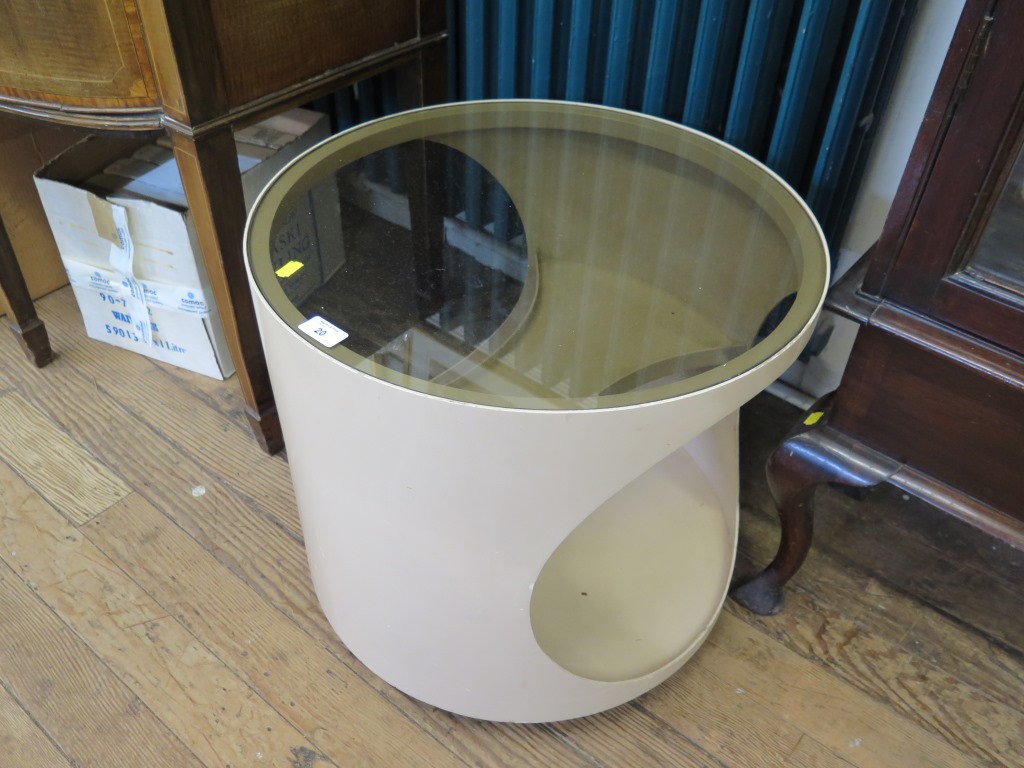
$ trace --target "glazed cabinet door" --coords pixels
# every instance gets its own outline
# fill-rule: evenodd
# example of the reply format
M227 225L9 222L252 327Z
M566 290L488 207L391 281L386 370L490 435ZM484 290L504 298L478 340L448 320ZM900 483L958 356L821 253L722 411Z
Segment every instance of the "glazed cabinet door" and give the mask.
M952 326L1020 355L1024 355L1024 119L1024 2L1000 0L989 5L980 16L959 72L954 72L956 93L946 110L947 127L902 242L878 292L881 297L941 323Z

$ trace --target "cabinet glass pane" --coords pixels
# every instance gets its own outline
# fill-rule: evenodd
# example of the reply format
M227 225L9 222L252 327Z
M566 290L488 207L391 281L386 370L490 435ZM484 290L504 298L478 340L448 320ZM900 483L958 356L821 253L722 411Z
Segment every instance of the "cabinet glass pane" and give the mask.
M976 249L965 269L974 276L1024 296L1024 149L1018 155L1007 181L985 226Z

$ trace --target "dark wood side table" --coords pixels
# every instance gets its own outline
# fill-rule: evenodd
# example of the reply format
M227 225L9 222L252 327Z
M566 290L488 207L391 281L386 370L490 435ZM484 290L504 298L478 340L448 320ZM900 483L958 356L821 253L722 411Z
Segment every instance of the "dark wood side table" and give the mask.
M166 130L170 135L204 260L244 397L246 413L258 441L269 452L279 451L283 444L242 260L241 241L245 212L232 130L383 71L396 71L400 106L411 107L444 100L446 85L445 3L440 0L252 0L248 2L164 2L160 0L83 0L58 6L13 0L0 26L0 112L99 131ZM8 238L0 223L0 285L12 310L9 323L35 364L43 366L53 357L45 329L36 314Z
M782 542L776 559L761 573L733 591L734 598L759 614L781 609L784 585L801 565L811 542L814 488L824 483L865 488L886 481L1024 550L1024 133L1024 4L1007 0L968 0L879 243L833 290L827 306L863 324L838 390L811 410L768 460L768 479L782 518Z

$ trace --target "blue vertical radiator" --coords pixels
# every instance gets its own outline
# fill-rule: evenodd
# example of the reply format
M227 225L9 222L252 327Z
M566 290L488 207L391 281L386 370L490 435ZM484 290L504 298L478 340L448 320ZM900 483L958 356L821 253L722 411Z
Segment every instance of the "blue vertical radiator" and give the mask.
M762 160L792 184L814 210L832 246L837 251L878 120L887 101L916 0L448 0L450 89L452 99L531 98L590 102L634 110L672 120L716 136ZM393 85L385 74L336 97L331 107L339 128L394 111ZM477 207L463 214L475 224L492 223L494 233L509 235L500 204Z
M874 129L889 94L915 0L600 0L455 0L450 5L451 51L457 99L524 97L592 102L635 110L676 121L717 136L761 159L791 183L813 208L834 247L838 245Z

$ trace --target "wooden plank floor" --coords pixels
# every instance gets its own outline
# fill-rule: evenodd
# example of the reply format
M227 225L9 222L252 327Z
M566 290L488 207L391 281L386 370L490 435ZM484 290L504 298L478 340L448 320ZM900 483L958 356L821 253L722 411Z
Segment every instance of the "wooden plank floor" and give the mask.
M444 713L396 692L360 664L332 634L311 590L285 457L265 457L247 433L234 381L214 382L84 338L71 291L64 289L38 303L60 357L42 372L28 365L9 333L0 333L0 767L47 766L581 766L1024 766L1024 556L885 488L860 503L826 489L819 494L819 531L813 552L790 590L787 609L778 617L755 617L730 602L706 645L676 677L632 703L584 720L533 726L482 723ZM743 511L739 570L769 558L778 530L761 471L766 453L796 418L793 409L765 395L743 410Z

